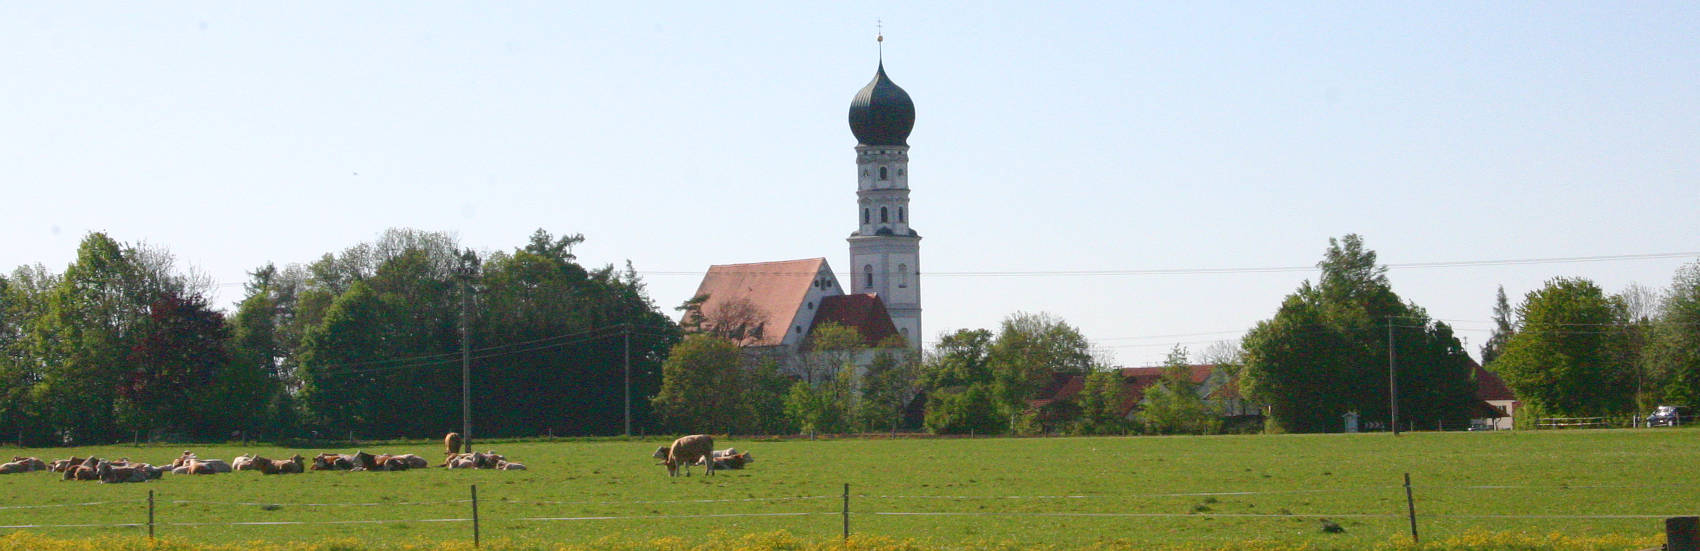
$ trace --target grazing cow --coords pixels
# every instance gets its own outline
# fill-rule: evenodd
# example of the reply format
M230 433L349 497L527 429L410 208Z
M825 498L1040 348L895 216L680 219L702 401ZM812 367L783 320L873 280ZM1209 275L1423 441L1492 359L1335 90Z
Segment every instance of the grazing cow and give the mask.
M689 469L692 464L706 457L712 457L713 447L712 437L700 434L682 437L674 441L669 449L668 457L664 461L670 476L678 476L681 467L685 472L685 476L689 476ZM705 476L712 476L714 471L705 465Z
M455 432L448 432L444 439L445 449L445 455L450 456L459 455L463 440L460 434Z

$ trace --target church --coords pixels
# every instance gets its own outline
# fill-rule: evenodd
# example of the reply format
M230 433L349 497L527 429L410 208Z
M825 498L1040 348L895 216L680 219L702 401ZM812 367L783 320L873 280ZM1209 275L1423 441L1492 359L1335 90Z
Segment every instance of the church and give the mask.
M681 324L732 339L753 354L777 359L782 366L794 365L816 328L830 322L857 329L870 347L900 335L911 350L920 351L922 339L919 250L920 235L910 226L907 141L914 124L916 110L908 94L887 76L881 59L873 79L855 95L849 108L849 127L855 138L857 183L856 228L848 238L848 290L825 258L710 266Z

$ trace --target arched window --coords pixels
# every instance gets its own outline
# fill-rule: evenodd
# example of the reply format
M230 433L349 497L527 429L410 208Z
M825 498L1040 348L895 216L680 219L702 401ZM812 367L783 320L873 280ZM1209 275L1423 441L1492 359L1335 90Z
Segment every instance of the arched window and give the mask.
M863 224L867 224L870 223L870 209L864 207L863 220Z
M888 211L887 207L881 207L881 223L888 223Z
M865 286L870 287L874 285L873 273L873 269L871 265L864 265Z
M887 167L879 167L879 180L887 180L888 178Z
M906 222L905 215L905 207L898 207L897 216L899 222L902 223Z
M907 275L907 269L905 264L898 264L898 273L900 277L900 282L899 287L902 288L907 287L908 280Z

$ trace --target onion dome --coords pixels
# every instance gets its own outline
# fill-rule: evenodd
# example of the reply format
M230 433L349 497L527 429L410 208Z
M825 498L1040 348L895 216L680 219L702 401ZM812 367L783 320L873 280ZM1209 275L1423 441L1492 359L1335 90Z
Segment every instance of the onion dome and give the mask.
M856 94L849 109L849 124L860 145L880 145L907 146L906 140L914 126L915 110L912 101L907 93L888 78L884 70L882 62L872 80Z

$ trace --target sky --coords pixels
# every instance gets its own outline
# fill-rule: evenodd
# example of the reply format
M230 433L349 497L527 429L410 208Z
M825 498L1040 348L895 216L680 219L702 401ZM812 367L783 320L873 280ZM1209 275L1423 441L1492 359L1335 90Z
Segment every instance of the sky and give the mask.
M1013 312L1046 312L1077 327L1120 366L1154 365L1178 344L1194 352L1245 333L1315 272L1330 239L1356 232L1386 265L1395 292L1453 325L1473 353L1488 338L1495 291L1502 284L1514 304L1552 277L1588 277L1610 293L1632 284L1664 289L1677 268L1700 259L1700 5L1692 2L1150 2L500 3L393 2L9 3L0 6L0 270L37 263L61 273L89 231L164 248L217 283L213 303L229 309L254 267L309 262L400 227L447 232L478 251L519 248L535 229L586 236L575 252L589 266L633 264L659 307L671 313L710 265L823 257L843 276L856 223L854 141L845 120L851 97L874 76L881 28L887 73L914 98L918 116L910 141L911 224L921 235L923 325L929 342L954 329L991 328Z

